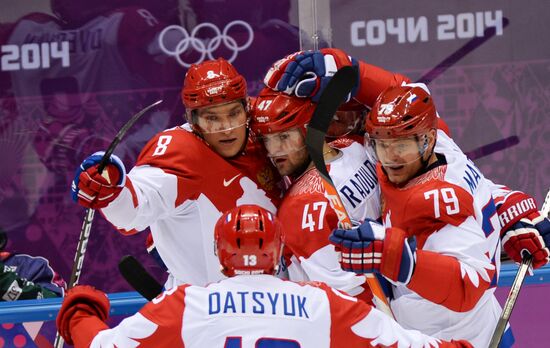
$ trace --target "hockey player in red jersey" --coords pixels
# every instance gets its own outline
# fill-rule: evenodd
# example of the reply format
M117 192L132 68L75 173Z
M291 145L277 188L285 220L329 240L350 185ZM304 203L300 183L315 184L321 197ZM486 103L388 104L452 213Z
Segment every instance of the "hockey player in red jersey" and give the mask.
M220 59L191 66L186 75L182 95L189 123L163 131L150 140L139 155L136 165L127 175L121 161L114 155L102 176L97 173L97 166L102 154L94 154L83 162L73 182L73 198L86 207L99 208L105 217L124 234L131 234L150 227L159 254L177 283L187 283L201 285L224 278L211 246L215 221L225 210L240 204L254 203L275 212L280 197L279 180L262 147L248 135L247 92L245 79L225 59Z
M398 322L405 327L416 329L439 338L458 337L469 340L477 347L487 347L501 311L494 294L500 263L499 245L500 225L491 191L492 185L467 158L452 140L437 130L437 115L431 96L425 86L420 83L389 88L381 94L366 119L368 143L378 161L377 172L382 193L384 227L370 220L353 230L335 230L330 240L342 250L342 265L344 269L360 273L380 273L393 283L394 298L390 304ZM509 330L501 346L506 348L514 342Z
M371 82L379 80L383 75L378 74L376 70L367 70L368 65L349 56L344 52L338 49L331 48L318 51L303 51L292 54L276 62L270 70L264 81L266 85L275 90L302 97L310 97L315 100L319 98L324 88L336 70L347 65L354 65L359 67L359 84L352 92L351 96L359 102L365 104L369 99L376 98L379 91L367 88ZM516 191L501 185L493 185L492 190L502 228L501 237L503 248L514 261L520 263L525 253L533 256L533 268L541 267L549 262L550 251L548 247L550 243L550 221L539 214L533 197L520 191ZM450 133L446 124L438 117L438 129L442 130L448 135L442 134L438 139L447 138ZM389 80L388 82L394 83L398 81Z
M337 214L325 196L325 191L318 173L314 168L305 146L305 138L306 126L312 115L316 105L309 100L265 89L257 98L251 110L253 130L262 140L270 157L280 174L288 177L293 184L285 194L278 215L288 232L286 243L287 251L285 259L288 263L289 276L291 280L313 280L325 282L331 286L363 299L370 300L371 294L366 283L366 277L343 271L338 265L338 255L328 240L329 233L338 225ZM361 143L348 139L342 139L324 145L325 160L330 163L330 173L345 206L352 219L362 221L367 218L378 218L380 214L379 190L375 172L374 160L365 152ZM401 84L406 78L398 74L393 74L377 67L360 62L361 75L368 76L362 85L360 93L364 97L363 108L373 104L377 95L388 86ZM351 60L339 49L324 50L332 58L340 61L339 66L353 64ZM265 80L267 85L276 78L279 68L284 66L284 62L291 60L292 55L279 61L269 71Z
M365 303L318 282L296 283L282 280L273 276L277 268L282 246L281 224L270 212L256 205L246 205L233 208L220 217L215 228L215 248L223 273L231 278L202 287L185 284L166 291L143 307L138 313L122 321L117 327L111 329L105 324L109 311L109 302L104 293L89 286L78 286L69 290L57 317L58 330L67 343L80 347L243 347L313 347L317 348L326 347L472 347L467 341L442 341L425 335L415 330L405 330L393 320Z
M262 140L270 157L280 174L289 177L292 183L285 195L277 214L287 230L286 245L289 251L286 255L290 280L313 280L325 282L331 286L368 301L371 296L364 276L344 271L338 265L338 255L328 240L329 233L338 225L338 215L327 198L320 176L313 166L305 145L305 129L315 108L315 104L308 100L265 89L257 98L252 108L252 129ZM359 222L367 218L379 219L381 210L379 197L380 193L376 176L374 159L367 154L361 144L350 139L340 139L329 144L325 143L323 152L326 160L330 165L329 171L345 206L351 217Z

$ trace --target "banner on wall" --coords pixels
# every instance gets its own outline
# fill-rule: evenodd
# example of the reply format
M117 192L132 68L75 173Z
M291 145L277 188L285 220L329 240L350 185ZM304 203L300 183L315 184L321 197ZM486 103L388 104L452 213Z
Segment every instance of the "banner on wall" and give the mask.
M550 32L550 24L542 18L537 18L533 13L524 11L524 5L514 1L450 1L443 5L434 1L425 0L414 2L369 2L332 0L332 21L340 24L333 27L334 46L345 48L350 54L370 61L375 64L398 70L419 69L430 69L470 40L483 35L484 30L491 27L496 29L496 36L477 50L475 54L465 57L458 65L547 59L549 49L536 44L536 40L527 40ZM534 10L547 11L549 6L546 2L539 0L530 4L530 8ZM506 19L508 25L502 25Z
M497 182L534 194L538 201L542 201L550 185L547 173L550 168L550 141L546 135L550 132L547 96L550 91L550 46L541 44L540 38L550 35L550 23L538 14L550 11L550 6L546 1L540 0L529 3L530 11L524 11L525 4L514 1L448 1L443 4L433 0L388 2L377 2L333 0L331 6L333 46L342 48L355 57L385 68L407 74L414 80L454 54L465 55L462 59L445 67L446 71L430 84L440 114L451 127L455 141L467 152L489 144L498 143L492 154L476 161L485 175ZM479 45L475 44L489 27L494 29L494 35ZM502 140L519 138L519 144Z

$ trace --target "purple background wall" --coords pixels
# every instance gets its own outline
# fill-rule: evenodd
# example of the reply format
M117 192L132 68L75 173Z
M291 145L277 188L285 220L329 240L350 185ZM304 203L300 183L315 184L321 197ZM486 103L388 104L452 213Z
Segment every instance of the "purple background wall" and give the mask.
M145 142L158 131L183 123L184 110L179 95L184 75L190 63L220 56L231 59L238 70L247 78L250 94L256 94L262 86L263 75L276 59L299 49L298 28L289 23L297 18L296 7L289 1L256 1L252 13L248 1L208 1L99 0L94 2L66 0L30 1L0 4L0 152L2 156L0 170L0 226L9 234L8 250L44 256L49 259L52 266L68 281L85 210L70 200L70 185L76 168L87 155L106 148L122 125L135 113L159 98L165 99L160 106L141 119L128 133L115 152L130 169ZM145 251L145 239L147 232L124 238L98 214L96 214L80 283L92 284L109 292L130 290L116 267L121 256L132 253L161 278L165 277ZM182 49L178 59L169 53L176 49L179 42ZM184 30L190 39L184 43ZM177 28L165 29L171 25Z
M550 286L547 284L525 285L521 291L511 316L510 321L516 341L515 347L543 348L548 347L550 339L550 333L547 326L550 322L550 312L547 303L548 295L550 292ZM503 306L510 291L510 287L505 287L497 288L496 295L501 304Z
M376 65L407 74L414 80L437 65L499 19L507 20L508 26L498 24L497 34L475 49L430 84L440 114L450 126L455 140L466 151L512 136L519 136L519 144L476 161L483 173L495 181L534 194L540 205L550 187L549 171L550 167L550 47L537 38L550 36L550 23L541 14L550 12L550 2L539 0L530 2L528 12L523 2L490 0L480 1L387 1L334 0L330 2L332 11L333 45L347 50L351 55Z
M70 200L69 188L75 168L86 155L105 148L122 125L136 112L159 98L165 99L160 108L146 116L129 133L115 152L131 167L141 147L157 131L181 123L183 111L178 93L188 64L213 56L234 57L234 64L247 78L252 96L260 90L262 76L273 61L299 48L297 1L193 0L184 1L122 0L74 1L64 0L3 1L0 5L0 227L9 232L9 250L45 256L65 278L69 277L84 210ZM342 48L357 58L418 78L501 17L508 20L509 25L430 83L439 111L451 127L455 140L467 151L510 136L517 136L521 142L476 161L484 173L496 181L532 193L541 202L550 185L550 106L550 46L543 41L550 35L550 3L544 0L532 0L526 9L524 2L491 0L483 1L390 1L334 0L330 2L333 46ZM101 216L97 216L93 226L81 282L95 285L109 292L129 290L115 266L123 254L134 254L162 279L162 274L145 252L145 233L130 237L121 237ZM523 294L512 319L520 327L522 347L544 346L549 307L543 299L547 291L543 286L530 286ZM189 33L202 24L201 28L186 45L176 28L161 36L169 25L178 25ZM531 321L540 331L535 343L527 338ZM182 45L179 57L183 65L167 52L176 48L179 41ZM223 33L224 27L231 38L216 37L215 28Z

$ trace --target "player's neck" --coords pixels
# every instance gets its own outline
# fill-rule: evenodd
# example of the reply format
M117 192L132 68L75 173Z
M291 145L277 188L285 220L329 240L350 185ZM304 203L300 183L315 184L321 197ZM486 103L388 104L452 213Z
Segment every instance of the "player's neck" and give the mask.
M339 157L341 153L338 149L330 147L329 145L325 143L323 149L323 156L326 164L334 160Z

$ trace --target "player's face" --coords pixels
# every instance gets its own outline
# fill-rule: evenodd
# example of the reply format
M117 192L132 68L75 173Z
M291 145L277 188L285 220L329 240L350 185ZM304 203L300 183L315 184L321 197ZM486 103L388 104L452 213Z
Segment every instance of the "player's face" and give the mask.
M304 138L301 130L297 128L294 128L289 130L270 134L263 135L262 139L269 156L280 174L284 176L294 174L299 168L303 167L304 163L308 160L308 156Z
M243 104L239 101L229 103L202 108L196 111L198 112L196 123L203 137L217 153L224 157L228 158L237 155L242 148L246 140L246 135L247 115Z
M385 171L390 182L397 185L401 185L407 182L417 174L423 165L421 158L427 147L428 141L427 134L417 136L388 139L373 139L370 144L374 150L375 154Z

